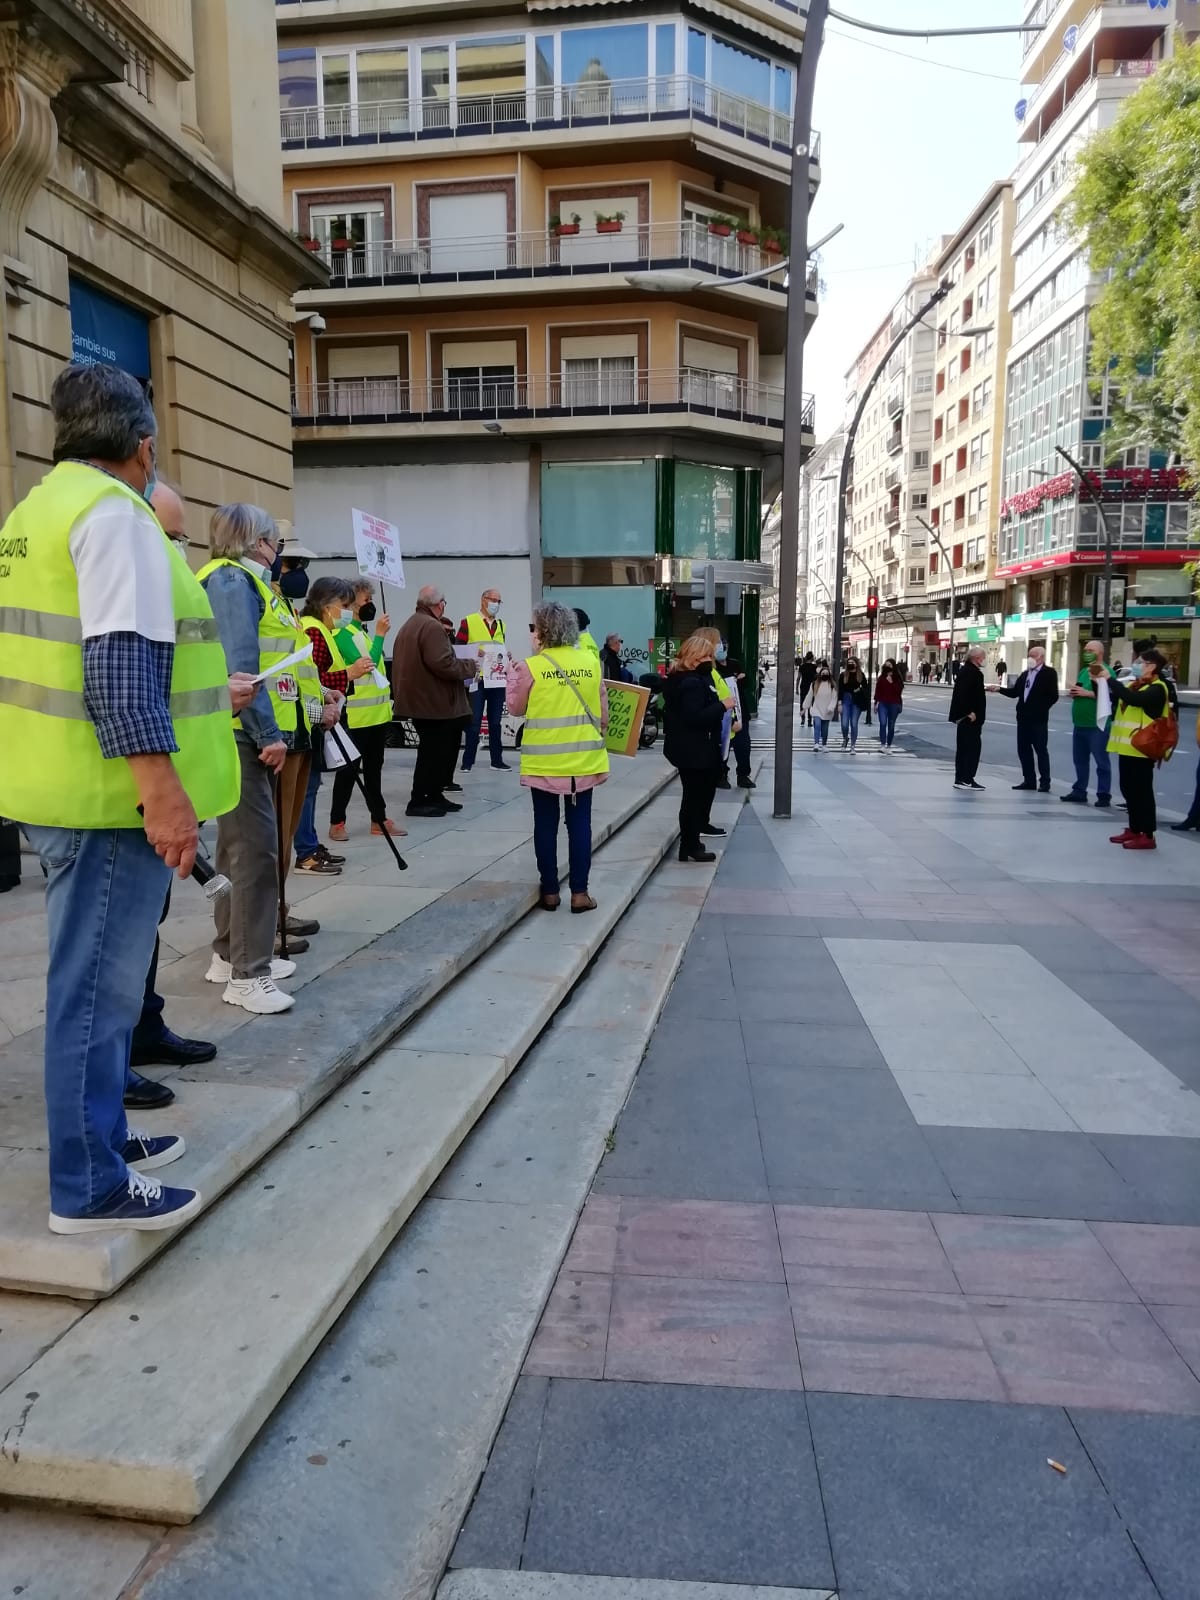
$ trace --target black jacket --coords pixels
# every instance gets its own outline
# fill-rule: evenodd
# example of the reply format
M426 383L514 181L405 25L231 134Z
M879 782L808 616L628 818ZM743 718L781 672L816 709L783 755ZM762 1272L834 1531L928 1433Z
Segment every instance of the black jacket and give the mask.
M853 681L847 671L843 670L839 675L837 682L839 701L847 694L851 694L854 705L861 711L867 710L871 703L871 690L864 674Z
M725 710L712 683L711 667L707 665L691 671L672 671L667 674L664 687L664 755L676 769L701 770L716 767L720 761L721 731Z
M974 712L976 725L981 727L986 719L986 707L987 697L983 673L975 663L969 660L962 664L954 682L948 719L955 723L961 722Z
M1016 700L1016 722L1045 722L1059 697L1059 689L1056 671L1048 665L1043 665L1037 674L1027 701L1025 697L1025 687L1029 674L1028 668L1019 675L1011 687L1000 687L999 693Z

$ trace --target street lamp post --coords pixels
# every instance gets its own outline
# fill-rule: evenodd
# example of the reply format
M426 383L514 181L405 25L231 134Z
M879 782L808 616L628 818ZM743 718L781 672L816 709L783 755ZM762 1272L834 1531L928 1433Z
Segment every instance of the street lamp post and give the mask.
M950 582L950 628L948 658L950 664L954 662L956 614L956 583L952 561L936 529L922 516L915 514L917 520L936 544L946 564Z
M878 584L871 568L859 551L851 549L848 553L860 562L867 574L868 586L867 601L868 623L868 654L867 675L869 684L874 682L875 643L878 614ZM872 721L870 703L863 717L868 726Z
M1055 445L1056 451L1066 462L1077 478L1080 487L1096 505L1104 535L1105 558L1104 569L1104 599L1101 620L1101 634L1107 659L1111 642L1112 619L1111 614L1113 572L1113 546L1112 529L1106 508L1090 477L1068 451L1060 445Z
M845 576L847 501L855 438L869 399L895 353L913 329L938 305L947 297L953 287L951 280L946 279L910 318L888 347L864 389L847 432L839 477L838 516L835 571L833 633L831 655L835 663L840 661L843 625L844 604L842 594Z

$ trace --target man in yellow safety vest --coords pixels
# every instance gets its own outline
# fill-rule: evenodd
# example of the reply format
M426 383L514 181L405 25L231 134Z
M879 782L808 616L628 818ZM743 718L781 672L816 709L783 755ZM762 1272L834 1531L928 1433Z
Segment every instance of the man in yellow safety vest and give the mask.
M473 768L480 741L482 720L486 710L491 765L496 770L508 770L508 764L503 760L502 725L505 703L505 687L485 685L481 675L468 684L472 720L466 729L461 771L468 772ZM505 627L499 616L502 602L499 589L492 587L482 593L479 611L462 619L456 637L458 645L477 645L482 652L488 645L505 645ZM506 669L508 656L505 650L502 664Z
M47 871L48 970L44 1050L52 1230L63 1234L117 1228L166 1229L186 1221L201 1208L200 1194L143 1176L183 1155L184 1141L170 1134L152 1137L128 1128L122 1103L131 1043L171 869L189 876L198 849L198 820L232 810L240 793L227 664L204 592L148 507L156 482L156 422L138 380L114 367L70 365L58 375L51 392L55 466L13 511L0 533L0 804L0 813L20 821Z

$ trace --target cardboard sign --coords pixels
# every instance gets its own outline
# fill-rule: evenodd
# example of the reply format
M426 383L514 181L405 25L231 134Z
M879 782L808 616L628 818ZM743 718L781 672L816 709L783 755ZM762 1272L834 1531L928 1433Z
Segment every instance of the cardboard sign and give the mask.
M609 717L605 740L606 747L611 754L630 756L636 755L646 709L650 698L650 691L644 687L605 680L605 688L607 693Z
M395 525L354 508L352 512L353 533L360 574L376 582L390 584L403 590L405 584L399 530Z

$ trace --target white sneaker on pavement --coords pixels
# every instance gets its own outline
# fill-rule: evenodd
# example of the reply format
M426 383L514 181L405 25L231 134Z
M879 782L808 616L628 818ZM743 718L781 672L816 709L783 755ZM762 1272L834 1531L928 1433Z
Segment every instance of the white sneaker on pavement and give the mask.
M232 965L214 953L205 976L207 982L228 984L232 979ZM289 959L273 958L270 965L270 976L274 981L291 977L296 971L296 963Z
M294 997L278 989L271 978L261 977L255 979L229 980L223 994L224 1001L256 1014L276 1014L290 1009L295 1003Z

